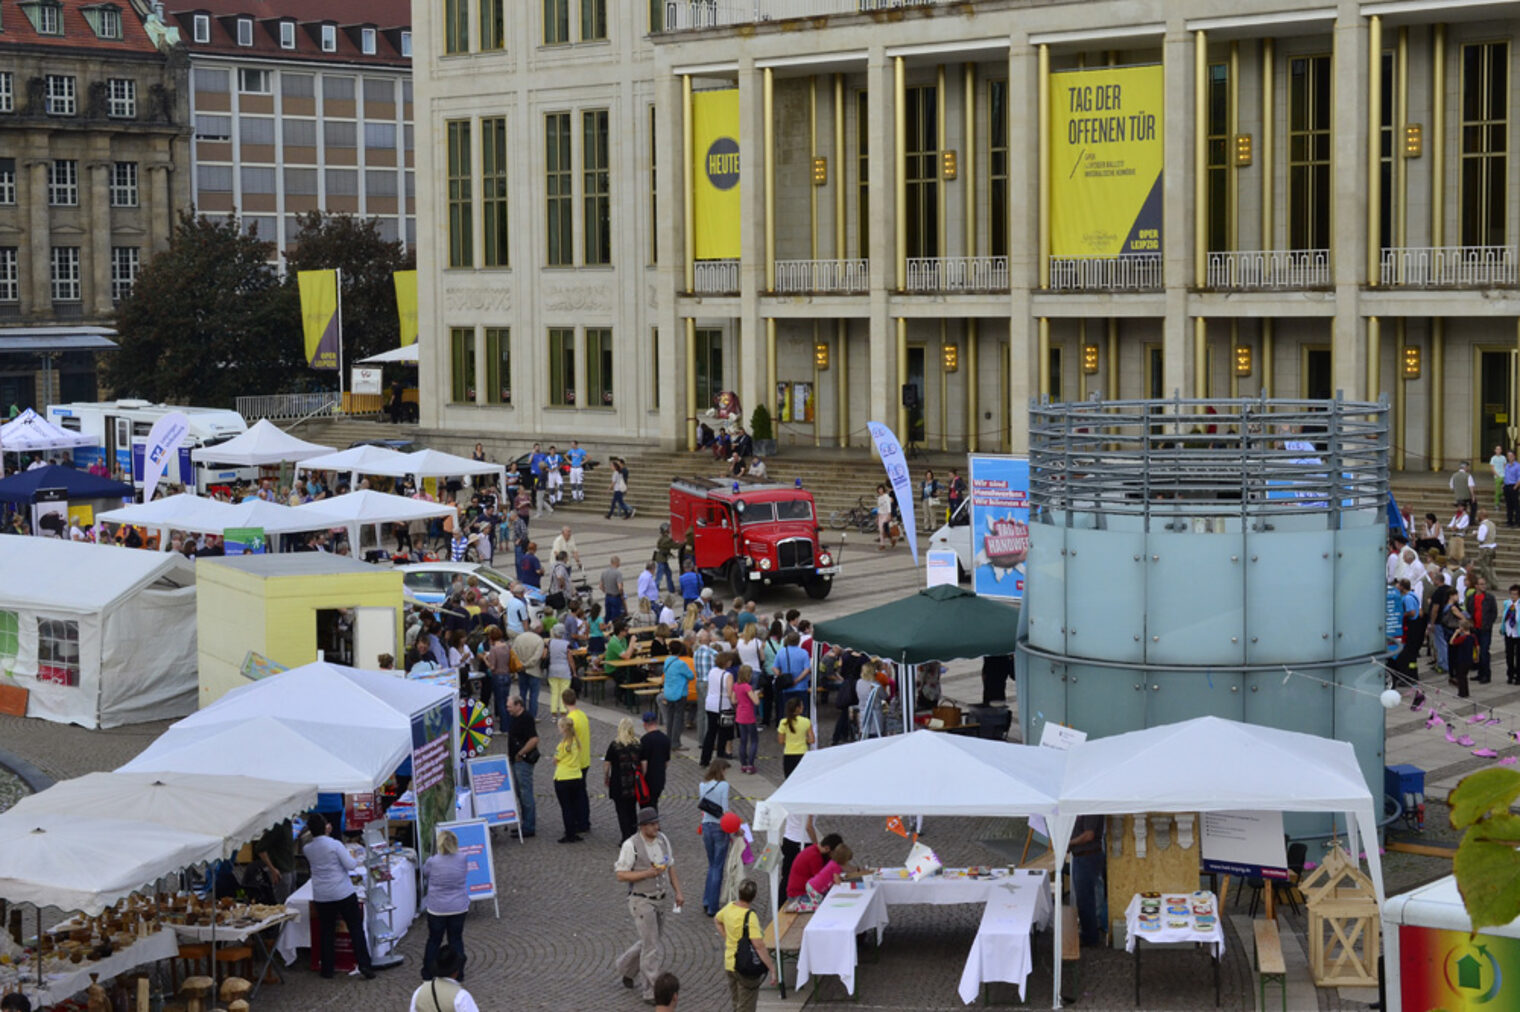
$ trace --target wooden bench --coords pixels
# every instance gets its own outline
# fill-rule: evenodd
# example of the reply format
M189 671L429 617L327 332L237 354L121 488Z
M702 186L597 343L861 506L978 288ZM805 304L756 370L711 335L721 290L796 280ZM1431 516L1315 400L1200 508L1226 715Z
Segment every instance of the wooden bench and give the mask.
M603 674L589 674L581 677L581 682L595 697L598 704L605 700L605 683L612 681L610 676Z
M1286 970L1278 927L1275 919L1253 920L1257 970L1259 979L1259 1007L1265 1009L1265 990L1268 982L1275 982L1279 988L1284 1012L1286 1012Z
M765 932L767 945L776 945L776 950L772 954L775 961L777 977L781 984L784 998L785 980L784 968L786 955L799 953L802 941L803 933L812 916L812 912L800 913L784 910L777 915L774 930ZM779 944L774 943L779 933Z
M1075 1002L1079 992L1077 985L1080 963L1081 946L1079 921L1075 908L1071 906L1063 906L1059 909L1062 920L1062 981L1061 996L1063 1001Z

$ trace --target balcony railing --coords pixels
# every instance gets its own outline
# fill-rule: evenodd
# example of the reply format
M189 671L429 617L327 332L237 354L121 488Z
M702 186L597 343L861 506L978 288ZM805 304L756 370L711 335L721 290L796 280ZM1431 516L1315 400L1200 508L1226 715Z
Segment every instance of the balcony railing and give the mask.
M999 292L1009 290L1008 258L1004 256L980 257L911 258L907 262L907 291L914 293Z
M1456 247L1399 247L1381 249L1380 284L1391 287L1440 288L1474 288L1515 286L1517 282L1517 263L1515 251L1508 247L1486 246L1460 246Z
M339 394L333 390L324 392L241 396L235 398L236 411L247 421L260 419L280 420L297 419L320 414L334 414L340 412L342 404Z
M960 0L665 0L663 32L696 30L773 21L938 6Z
M869 261L863 258L836 260L778 260L775 264L775 294L853 294L866 292L869 287Z
M736 258L722 260L700 260L695 262L693 294L700 295L730 295L737 294L739 290L739 262Z
M1111 258L1089 257L1051 257L1049 262L1050 270L1050 289L1056 291L1146 291L1159 290L1163 285L1163 265L1161 254L1146 253L1142 254L1127 254Z
M1291 290L1329 287L1332 281L1329 249L1305 250L1235 251L1209 252L1207 262L1207 287L1216 290Z

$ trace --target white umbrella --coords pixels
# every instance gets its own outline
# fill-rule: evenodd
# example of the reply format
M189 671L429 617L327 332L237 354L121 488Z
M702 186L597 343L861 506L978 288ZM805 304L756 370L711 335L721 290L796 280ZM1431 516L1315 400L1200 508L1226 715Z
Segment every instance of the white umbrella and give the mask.
M308 442L284 432L267 419L260 419L246 431L227 441L213 446L198 448L192 451L191 456L193 461L245 466L255 466L295 461L334 451L332 447Z

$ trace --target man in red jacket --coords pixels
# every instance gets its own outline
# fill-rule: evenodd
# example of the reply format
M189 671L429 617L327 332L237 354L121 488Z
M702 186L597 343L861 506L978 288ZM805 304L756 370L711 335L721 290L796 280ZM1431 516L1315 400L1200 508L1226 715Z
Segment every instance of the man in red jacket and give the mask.
M1490 650L1493 629L1497 615L1497 602L1489 590L1487 580L1481 575L1476 578L1476 590L1471 601L1471 615L1479 646L1479 657L1477 674L1473 681L1482 684L1487 684L1491 681Z

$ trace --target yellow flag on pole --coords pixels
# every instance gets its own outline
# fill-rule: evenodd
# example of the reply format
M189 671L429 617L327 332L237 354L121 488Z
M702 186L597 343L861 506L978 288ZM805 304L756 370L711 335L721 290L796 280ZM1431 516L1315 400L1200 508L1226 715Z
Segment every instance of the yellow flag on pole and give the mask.
M416 270L394 271L393 276L400 326L400 346L405 347L415 343L418 337L418 279Z
M298 271L298 279L306 357L311 368L322 370L336 370L340 368L339 358L341 337L338 316L338 274L336 270Z

